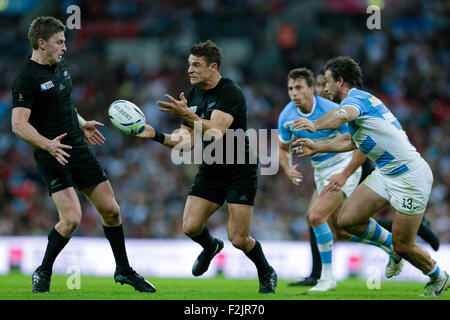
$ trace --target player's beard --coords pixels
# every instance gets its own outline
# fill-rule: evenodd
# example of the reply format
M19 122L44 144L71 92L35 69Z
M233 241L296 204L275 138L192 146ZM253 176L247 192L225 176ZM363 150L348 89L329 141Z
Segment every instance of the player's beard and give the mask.
M50 66L58 64L60 62L56 59L58 58L55 58L55 54L49 54L48 57L49 65L52 65ZM59 57L59 53L58 56L56 57Z
M332 96L332 101L339 104L342 100L342 96L341 96L340 92L335 92L337 93Z

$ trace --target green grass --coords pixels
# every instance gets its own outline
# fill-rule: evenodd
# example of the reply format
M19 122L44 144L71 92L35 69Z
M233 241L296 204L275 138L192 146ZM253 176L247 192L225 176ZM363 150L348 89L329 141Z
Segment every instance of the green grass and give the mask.
M145 294L136 292L131 286L116 284L112 277L103 277L81 276L81 288L70 290L66 284L68 276L53 274L50 293L46 294L32 294L31 289L31 276L13 270L9 275L0 275L0 300L422 300L430 298L418 297L423 291L424 284L416 282L399 282L391 281L381 282L381 289L368 289L365 281L355 278L340 281L336 290L328 292L308 292L308 287L288 287L289 280L279 280L276 290L276 294L264 295L258 294L258 281L254 279L230 279L219 276L212 278L189 278L181 279L155 278L145 277L156 287L157 292L153 294ZM432 299L450 300L450 292L446 291L441 297Z

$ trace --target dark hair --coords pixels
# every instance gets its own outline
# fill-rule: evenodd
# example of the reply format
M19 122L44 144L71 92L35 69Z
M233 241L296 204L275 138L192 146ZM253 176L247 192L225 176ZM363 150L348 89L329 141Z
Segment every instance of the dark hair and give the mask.
M312 71L310 69L306 68L294 68L296 69L292 69L288 74L288 80L291 79L296 80L294 79L304 78L309 88L310 87L314 85L314 75Z
M324 72L325 71L329 70L334 80L337 81L341 77L343 78L344 82L348 84L349 87L354 87L358 88L358 89L362 87L362 72L360 67L358 63L353 59L349 57L340 56L331 59L327 62L324 68Z
M190 51L191 54L198 57L203 57L209 66L213 62L217 63L219 69L221 63L222 57L222 49L218 46L212 41L211 40L207 40L207 41L199 43L193 46Z
M28 32L28 38L33 49L36 50L39 48L38 41L39 39L43 39L47 41L56 33L61 32L65 32L66 28L63 23L59 20L53 17L49 16L41 16L34 19L31 23Z

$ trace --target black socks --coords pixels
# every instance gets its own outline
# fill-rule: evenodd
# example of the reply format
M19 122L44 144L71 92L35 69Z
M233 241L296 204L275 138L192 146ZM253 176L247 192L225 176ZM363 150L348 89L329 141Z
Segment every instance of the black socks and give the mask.
M110 243L118 270L120 274L127 275L133 272L129 264L126 251L125 244L124 234L122 225L120 225L116 227L111 227L103 226L104 232L106 237Z
M312 227L309 228L310 243L312 258L312 269L311 273L309 277L313 278L318 279L321 277L322 264L320 255L317 244L316 238Z
M57 232L54 227L48 234L48 243L40 269L44 271L52 272L52 268L55 260L58 255L66 245L70 239L65 238Z
M211 253L214 249L215 251L216 242L215 238L212 237L210 233L208 228L205 226L202 233L199 235L195 237L191 237L192 240L197 243L201 245L206 251L210 251Z
M267 261L265 257L260 243L256 240L255 241L255 245L249 252L245 253L248 258L252 261L253 261L257 269L258 275L258 276L261 280L261 277L271 271L271 268Z

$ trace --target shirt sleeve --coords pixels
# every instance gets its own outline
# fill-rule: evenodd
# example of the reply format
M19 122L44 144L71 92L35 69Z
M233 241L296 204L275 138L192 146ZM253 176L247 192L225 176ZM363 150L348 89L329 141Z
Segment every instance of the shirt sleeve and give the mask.
M278 119L278 130L279 138L280 142L287 144L291 143L293 139L293 135L291 131L287 129L284 125L285 124L283 118L283 113L281 113Z
M239 88L231 86L226 88L222 93L220 97L216 100L216 104L214 108L215 110L219 110L229 114L236 118L244 108L245 104L245 98L243 94Z
M339 107L347 106L351 106L354 107L359 110L359 112L360 116L364 115L366 111L365 109L358 100L352 97L348 97L341 101Z
M33 105L33 99L35 90L34 83L33 79L31 77L23 75L19 75L14 82L12 90L12 108L19 107L24 107L32 109Z

